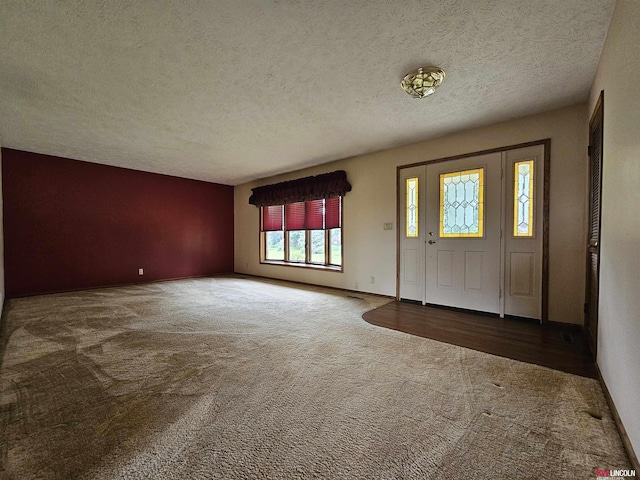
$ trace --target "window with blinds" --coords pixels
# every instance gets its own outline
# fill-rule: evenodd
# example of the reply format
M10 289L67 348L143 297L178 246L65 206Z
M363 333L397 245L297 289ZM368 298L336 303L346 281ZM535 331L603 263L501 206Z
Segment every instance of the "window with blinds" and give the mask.
M261 262L267 263L290 264L327 267L340 270L342 266L342 197L329 198L261 207Z

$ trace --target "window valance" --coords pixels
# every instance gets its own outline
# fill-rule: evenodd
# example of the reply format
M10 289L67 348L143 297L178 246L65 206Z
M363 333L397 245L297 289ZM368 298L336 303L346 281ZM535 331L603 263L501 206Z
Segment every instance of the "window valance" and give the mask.
M344 196L347 192L351 191L352 187L347 180L345 171L340 170L324 174L297 179L264 186L253 188L249 203L259 207L264 206L279 205L323 199Z

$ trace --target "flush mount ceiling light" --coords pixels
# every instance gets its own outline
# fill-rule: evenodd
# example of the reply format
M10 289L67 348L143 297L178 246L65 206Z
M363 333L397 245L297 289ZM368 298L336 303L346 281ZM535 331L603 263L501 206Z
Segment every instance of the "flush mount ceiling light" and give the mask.
M434 93L435 91L445 78L445 72L438 67L432 66L428 66L419 68L407 74L403 79L400 86L410 95L415 98L423 98Z

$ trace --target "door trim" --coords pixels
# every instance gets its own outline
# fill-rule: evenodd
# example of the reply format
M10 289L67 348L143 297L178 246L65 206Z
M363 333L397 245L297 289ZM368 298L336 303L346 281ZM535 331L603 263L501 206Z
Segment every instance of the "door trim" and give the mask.
M549 243L549 203L550 181L550 158L551 138L545 139L462 154L396 166L396 226L396 280L396 299L400 301L400 240L401 230L399 225L400 219L400 194L401 190L400 173L403 169L482 155L534 146L543 145L544 155L543 167L544 171L543 197L543 228L542 277L541 324L548 322L548 303Z

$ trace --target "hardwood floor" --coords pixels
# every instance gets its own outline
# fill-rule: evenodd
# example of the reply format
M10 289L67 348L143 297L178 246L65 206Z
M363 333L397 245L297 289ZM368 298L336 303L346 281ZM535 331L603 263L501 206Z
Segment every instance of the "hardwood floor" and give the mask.
M368 323L496 355L543 366L586 377L596 378L595 365L588 351L580 326L551 323L544 326L526 320L514 319L502 319L496 316L465 312L437 307L425 306L402 302L393 302L365 313L363 317Z

